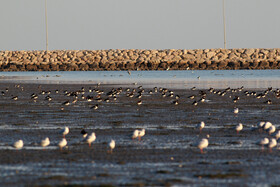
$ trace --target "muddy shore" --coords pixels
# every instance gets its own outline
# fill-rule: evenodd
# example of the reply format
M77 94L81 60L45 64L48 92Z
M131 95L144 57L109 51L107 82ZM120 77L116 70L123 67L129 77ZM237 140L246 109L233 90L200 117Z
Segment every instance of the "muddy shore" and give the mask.
M250 186L263 185L276 186L280 185L279 172L280 163L278 146L270 153L266 147L264 151L255 143L264 137L274 137L268 133L253 129L259 121L271 121L279 130L279 102L276 88L269 90L264 89L260 90L232 89L227 90L224 96L220 96L224 89L215 91L191 89L172 90L174 97L169 89L164 96L152 88L138 87L141 85L122 85L122 92L116 95L116 100L108 94L113 88L118 89L113 85L88 85L22 84L18 85L7 83L1 83L0 88L2 94L0 98L1 112L0 132L1 136L0 141L0 180L2 185L24 186L57 185L110 186L170 186L174 185L215 186ZM58 141L62 138L58 131L65 126L69 126L70 132L66 137L69 146L60 151L57 146ZM81 141L83 136L79 133L83 129L89 132L95 131L97 138L91 148ZM195 143L210 134L208 147L202 155ZM146 134L141 141L131 139L132 130L146 128ZM21 139L25 142L22 150L16 150L11 146L17 139ZM108 154L107 143L112 139L116 140L116 147L112 154ZM51 139L51 145L44 150L40 145L40 141L47 136ZM204 121L206 126L201 133L195 127L200 121ZM243 123L244 128L238 135L233 128L239 123ZM202 91L206 94L206 102L200 102ZM83 100L82 96L92 96L92 101ZM265 97L258 99L256 95L266 93ZM239 108L239 114L232 113L235 107ZM70 101L70 106L61 105L66 101ZM37 99L30 98L33 93L38 95ZM100 107L95 110L90 108L96 104ZM173 104L179 94L178 105ZM126 95L136 90L131 98ZM232 100L237 97L241 97L236 103ZM140 90L143 96L137 99ZM142 105L137 105L138 100L142 100ZM101 95L101 100L98 99L97 92ZM51 97L50 101L46 100L47 95ZM198 102L197 106L192 105L194 101ZM194 95L194 99L189 99L190 95ZM17 95L17 100L11 99ZM269 99L272 103L268 104Z

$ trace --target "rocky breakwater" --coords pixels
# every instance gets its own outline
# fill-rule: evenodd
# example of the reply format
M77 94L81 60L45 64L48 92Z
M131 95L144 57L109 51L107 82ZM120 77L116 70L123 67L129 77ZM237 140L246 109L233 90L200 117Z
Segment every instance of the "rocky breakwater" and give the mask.
M172 49L164 50L140 50L136 49L122 50L118 49L106 50L74 50L36 51L0 51L0 71L86 71L109 70L184 70L188 69L199 70L213 70L236 69L280 69L280 49L209 49L179 50Z

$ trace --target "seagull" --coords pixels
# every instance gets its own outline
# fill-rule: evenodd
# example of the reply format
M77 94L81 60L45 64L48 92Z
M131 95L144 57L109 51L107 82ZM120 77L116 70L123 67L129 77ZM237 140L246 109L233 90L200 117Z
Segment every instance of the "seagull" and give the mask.
M264 138L262 139L261 140L257 142L257 144L262 146L262 150L265 148L263 147L269 143L269 139L268 138Z
M138 138L140 142L141 140L141 136L142 138L145 134L145 129L141 129L143 130L139 131Z
M96 140L96 136L94 132L93 131L90 135L86 136L85 140L83 141L86 141L89 145L89 147L91 147L91 143L95 141Z
M139 130L135 129L137 130L134 130L132 137L132 139L134 139L138 137L139 135Z
M235 127L235 131L236 129L238 135L239 132L240 131L244 128L243 127L242 123L240 123Z
M278 140L280 137L280 131L279 129L275 135L275 138Z
M239 109L238 108L234 108L234 112L233 110L234 114L238 114L239 113Z
M13 147L17 149L21 149L22 148L24 144L22 140L17 140L19 141L14 142Z
M115 141L113 140L111 140L108 145L108 147L111 149L107 152L111 154L112 154L113 150L115 147Z
M276 131L276 127L273 125L269 127L271 128L268 129L269 136L270 135Z
M41 146L44 147L48 146L50 143L50 141L48 137L47 137L41 141Z
M67 135L69 132L69 128L67 127L63 127L65 128L61 130L60 133L61 135L62 133L63 137L64 139L66 134Z
M275 138L274 138L270 139L270 140L268 144L268 147L270 151L271 152L272 152L272 148L276 147L277 146L277 142Z
M200 134L202 130L205 126L205 124L202 120L200 123L196 125L197 126L195 127L200 129Z
M263 129L266 130L268 130L272 125L272 123L270 122L265 122L264 126L263 124Z
M258 122L257 126L259 129L263 128L263 127L265 124L265 122L263 121L259 122Z
M209 141L208 143L208 139L204 138L198 143L197 147L200 149L202 155L203 153L203 149L207 147L208 147Z
M67 145L67 142L65 138L63 138L58 144L58 148L59 146L60 150L63 150L61 149Z

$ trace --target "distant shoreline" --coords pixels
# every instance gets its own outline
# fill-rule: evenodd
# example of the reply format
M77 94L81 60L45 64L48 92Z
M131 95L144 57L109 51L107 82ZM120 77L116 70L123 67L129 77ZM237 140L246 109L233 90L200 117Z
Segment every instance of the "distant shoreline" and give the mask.
M280 69L280 48L268 49L208 49L180 50L176 49L156 50L124 49L98 50L69 50L39 51L0 51L0 71L102 71L125 70L203 70L212 70L255 69Z

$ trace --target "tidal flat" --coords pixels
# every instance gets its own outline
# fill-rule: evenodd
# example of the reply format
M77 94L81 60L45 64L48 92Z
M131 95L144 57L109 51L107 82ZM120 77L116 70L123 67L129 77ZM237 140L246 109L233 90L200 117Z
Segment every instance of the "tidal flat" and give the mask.
M25 186L58 185L107 186L223 186L227 185L234 186L280 186L280 163L278 146L274 147L270 153L268 147L263 148L255 143L265 137L274 139L274 133L270 134L257 126L258 122L270 121L278 131L280 123L279 92L278 88L249 89L239 87L224 89L176 89L147 87L133 84L118 85L110 84L28 84L0 83L0 110L1 117L0 126L0 181L2 185ZM66 136L68 144L61 151L56 144L63 138L58 132L65 126L69 126L70 132ZM83 140L81 129L96 133L96 139L90 147ZM195 144L203 138L208 138L209 144L202 155ZM141 140L131 138L134 130L144 128L146 133ZM23 148L18 150L12 147L14 141L23 139L24 144ZM108 143L111 139L115 140L116 146L112 153L108 153ZM40 146L40 141L46 137L50 137L50 145L44 148ZM243 123L243 129L237 134L234 128L239 123ZM200 131L195 126L203 120L206 126ZM238 108L239 112L234 115L233 108ZM200 101L205 96L205 102ZM143 104L136 104L141 100ZM69 105L62 104L68 101Z

